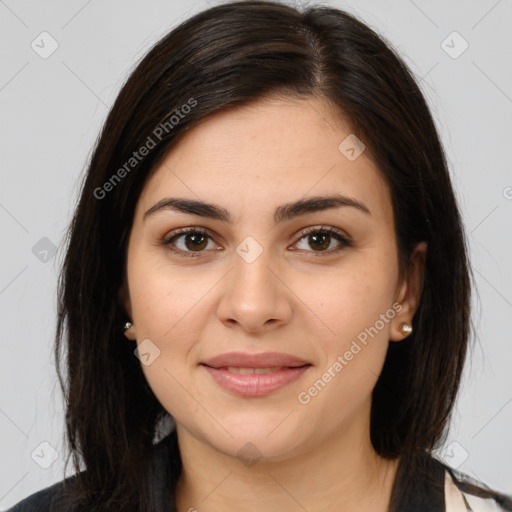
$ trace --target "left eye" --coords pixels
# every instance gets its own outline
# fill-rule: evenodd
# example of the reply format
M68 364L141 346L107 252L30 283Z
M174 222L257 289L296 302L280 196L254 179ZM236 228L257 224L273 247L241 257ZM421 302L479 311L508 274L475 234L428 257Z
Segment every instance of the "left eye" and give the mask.
M216 246L211 237L205 230L198 228L184 228L175 232L169 237L160 242L168 247L174 252L180 255L191 257L199 256L204 250L208 248L208 242L211 241L214 247ZM332 253L344 247L352 247L352 242L336 230L332 228L317 227L315 228L309 228L300 234L300 238L296 245L305 240L309 239L308 246L316 250L311 251L299 247L299 250L305 250L309 252L326 253ZM326 250L334 240L338 242L338 248ZM183 242L181 247L179 247L178 241Z
M351 247L353 243L335 229L321 227L323 228L311 228L302 233L299 242L309 239L308 246L317 248L322 250L318 251L315 250L311 252L330 253L340 250L340 247ZM330 246L333 239L338 241L338 249L324 250Z

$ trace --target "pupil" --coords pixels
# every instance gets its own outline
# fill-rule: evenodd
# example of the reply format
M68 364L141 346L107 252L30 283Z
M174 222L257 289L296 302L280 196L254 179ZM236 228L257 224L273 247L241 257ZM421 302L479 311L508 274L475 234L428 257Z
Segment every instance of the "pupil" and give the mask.
M319 238L323 239L323 243L321 242L320 241L321 246L317 245L317 249L318 247L323 249L328 247L329 245L330 239L330 235L326 234L314 234L310 236L315 242L313 243L317 244Z
M186 238L187 241L192 241L193 247L191 247L194 248L198 249L204 248L204 242L207 238L202 234L188 234ZM188 244L186 244L189 249L191 249L191 248Z

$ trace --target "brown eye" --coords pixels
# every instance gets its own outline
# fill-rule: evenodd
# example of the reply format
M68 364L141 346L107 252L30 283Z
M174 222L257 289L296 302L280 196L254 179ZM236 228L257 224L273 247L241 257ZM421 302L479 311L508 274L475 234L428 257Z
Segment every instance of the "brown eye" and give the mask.
M188 249L193 250L201 250L205 248L207 244L207 236L200 233L199 234L193 233L189 233L184 235L185 245Z
M331 240L331 236L326 233L316 233L308 236L308 238L313 242L309 244L311 248L326 249L329 247Z
M307 239L307 245L313 251L299 247L300 250L305 250L309 252L324 253L330 253L335 252L345 247L350 247L354 244L350 241L338 231L331 228L315 227L317 228L311 228L302 233L299 243ZM338 246L331 250L327 250L333 241L338 242Z
M184 228L174 232L161 243L180 256L191 257L197 257L211 249L215 248L220 249L214 242L212 238L206 231L201 228ZM297 247L307 252L314 253L319 256L325 254L330 254L353 245L343 234L334 228L320 227L316 227L308 229L302 233L299 241L296 245L307 239L307 247ZM329 249L333 242L338 242L333 248ZM211 240L212 246L207 246Z
M184 256L199 256L208 246L208 242L212 241L213 246L216 247L207 232L198 228L185 228L175 232L169 237L161 242L162 244L168 246L172 251Z

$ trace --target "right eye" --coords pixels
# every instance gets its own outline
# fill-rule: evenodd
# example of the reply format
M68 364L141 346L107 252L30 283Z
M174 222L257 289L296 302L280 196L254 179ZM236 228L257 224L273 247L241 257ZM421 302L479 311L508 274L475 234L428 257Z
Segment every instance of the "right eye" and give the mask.
M162 241L162 245L169 246L169 249L180 256L187 257L195 257L199 256L204 252L208 245L208 238L213 244L213 240L204 228L191 227L189 228L182 228L173 232ZM182 247L177 247L178 240Z

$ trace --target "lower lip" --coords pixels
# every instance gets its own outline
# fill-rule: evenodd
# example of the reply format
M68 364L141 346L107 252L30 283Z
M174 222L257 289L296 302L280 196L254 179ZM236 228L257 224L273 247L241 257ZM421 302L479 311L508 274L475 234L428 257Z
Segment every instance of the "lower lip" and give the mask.
M262 374L248 374L244 375L231 372L225 369L218 369L202 365L209 373L218 385L235 394L247 397L256 397L266 395L283 387L300 378L308 369L311 365L284 369L272 373Z

